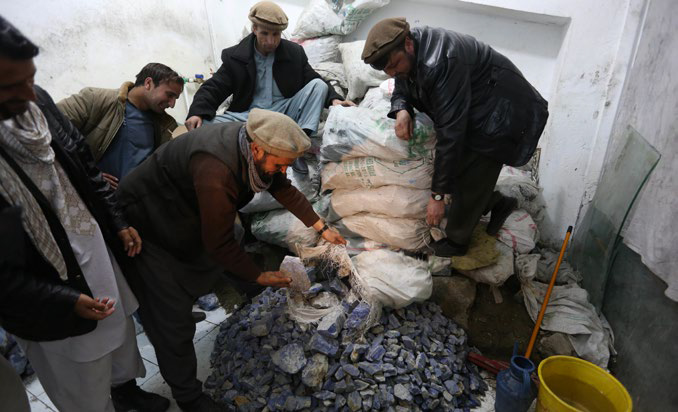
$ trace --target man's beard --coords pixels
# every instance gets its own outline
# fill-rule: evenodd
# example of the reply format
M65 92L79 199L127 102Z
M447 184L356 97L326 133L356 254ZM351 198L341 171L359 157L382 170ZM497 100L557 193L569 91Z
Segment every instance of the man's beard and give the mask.
M263 169L263 165L266 160L266 155L259 161L253 161L255 162L255 166L257 173L262 181L267 184L271 182L273 178L273 176L266 173Z

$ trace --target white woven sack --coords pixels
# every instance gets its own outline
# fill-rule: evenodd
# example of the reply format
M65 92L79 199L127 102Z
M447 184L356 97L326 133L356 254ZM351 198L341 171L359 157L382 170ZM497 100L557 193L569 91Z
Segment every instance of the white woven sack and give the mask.
M323 142L320 150L322 161L339 161L357 157L370 156L385 160L415 159L423 157L432 157L435 144L435 131L433 121L423 113L416 114L415 119L414 133L411 139L406 141L398 138L395 133L395 120L385 117L383 113L362 107L350 107L334 106L329 109L329 114L324 127Z
M337 229L345 236L359 236L383 243L395 248L416 251L424 248L431 243L430 229L425 220L421 219L397 218L379 215L374 215L366 213L355 214L357 215L348 216L335 223Z
M351 2L347 2L338 10L334 7L338 6L338 2L333 0L329 2L325 0L310 0L299 17L298 22L292 34L296 38L312 38L332 34L345 35L353 32L361 22L365 20L373 11L388 4L390 0L355 0Z
M384 80L388 79L388 75L382 71L378 71L362 61L361 54L364 47L365 40L339 44L339 49L348 83L348 90L347 99L352 100L364 97L369 87L375 87L380 85Z
M335 215L339 217L345 217L364 212L392 217L425 219L427 206L430 198L430 189L415 189L392 185L369 189L365 188L355 189L338 189L332 192L330 207L331 211L330 215Z
M308 59L309 64L314 67L321 63L334 63L339 62L339 55L338 46L341 41L342 37L337 35L319 37L304 39L291 39L296 43L302 46Z
M414 302L420 302L430 298L432 291L432 278L426 262L406 256L404 254L388 250L377 250L362 253L352 258L356 270L369 287L373 298L379 301L385 306L396 308L402 308Z
M500 253L497 263L482 268L471 270L459 270L459 272L472 279L479 282L488 284L492 286L501 286L514 272L514 261L513 252L511 248L497 241L496 245L497 249Z
M513 249L516 253L523 254L528 253L535 248L539 235L538 228L529 213L524 210L518 209L511 213L504 223L498 234L498 240Z
M423 158L412 160L386 161L370 157L360 157L338 162L325 163L321 172L322 180L321 191L337 189L375 188L388 185L396 185L404 187L420 189L430 189L433 171L433 164L432 159Z

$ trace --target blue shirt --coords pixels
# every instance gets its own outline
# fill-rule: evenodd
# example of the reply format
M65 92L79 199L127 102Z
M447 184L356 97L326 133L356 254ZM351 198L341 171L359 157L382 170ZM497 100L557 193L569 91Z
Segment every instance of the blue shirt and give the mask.
M100 160L97 167L104 172L121 179L150 155L154 149L154 134L153 117L151 111L141 111L128 101L126 101L125 116L122 124Z
M271 109L274 103L284 99L284 97L280 91L273 77L272 71L275 58L274 53L269 53L266 57L258 51L255 45L254 50L255 63L257 74L257 80L256 78L253 100L250 106L250 110L254 108Z

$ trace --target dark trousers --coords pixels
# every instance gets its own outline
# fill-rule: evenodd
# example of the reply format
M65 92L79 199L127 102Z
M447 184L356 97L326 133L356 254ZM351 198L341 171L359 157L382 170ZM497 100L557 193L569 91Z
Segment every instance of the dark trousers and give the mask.
M446 232L448 240L459 246L467 246L470 242L472 233L482 215L490 212L492 208L503 196L494 189L503 164L482 154L466 150L462 159L462 164L455 178L456 185L454 191L451 195L451 203L447 215L447 221Z
M192 306L197 298L211 291L222 271L217 265L204 259L189 264L178 260L161 247L144 240L143 252L132 259L135 269L136 280L130 283L139 302L139 313L146 333L155 350L161 374L170 387L174 398L179 402L192 401L202 394L202 382L197 379L197 361L193 341L195 333L195 324L192 314Z

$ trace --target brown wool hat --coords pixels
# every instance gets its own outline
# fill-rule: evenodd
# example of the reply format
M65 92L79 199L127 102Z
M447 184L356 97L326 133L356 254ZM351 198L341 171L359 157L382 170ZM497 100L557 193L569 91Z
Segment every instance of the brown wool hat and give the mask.
M398 18L388 18L380 21L372 27L368 34L361 57L366 64L370 64L374 63L401 44L409 31L409 25L403 16Z
M264 29L278 31L282 31L286 29L288 25L288 17L278 5L269 1L263 1L258 3L257 3L250 9L248 17L251 22Z
M306 150L310 149L311 143L310 139L306 134L294 120L284 114L267 110L254 108L250 111L246 125L246 129L252 141L256 143L263 148L265 152L278 156L288 158L296 158L302 156Z

